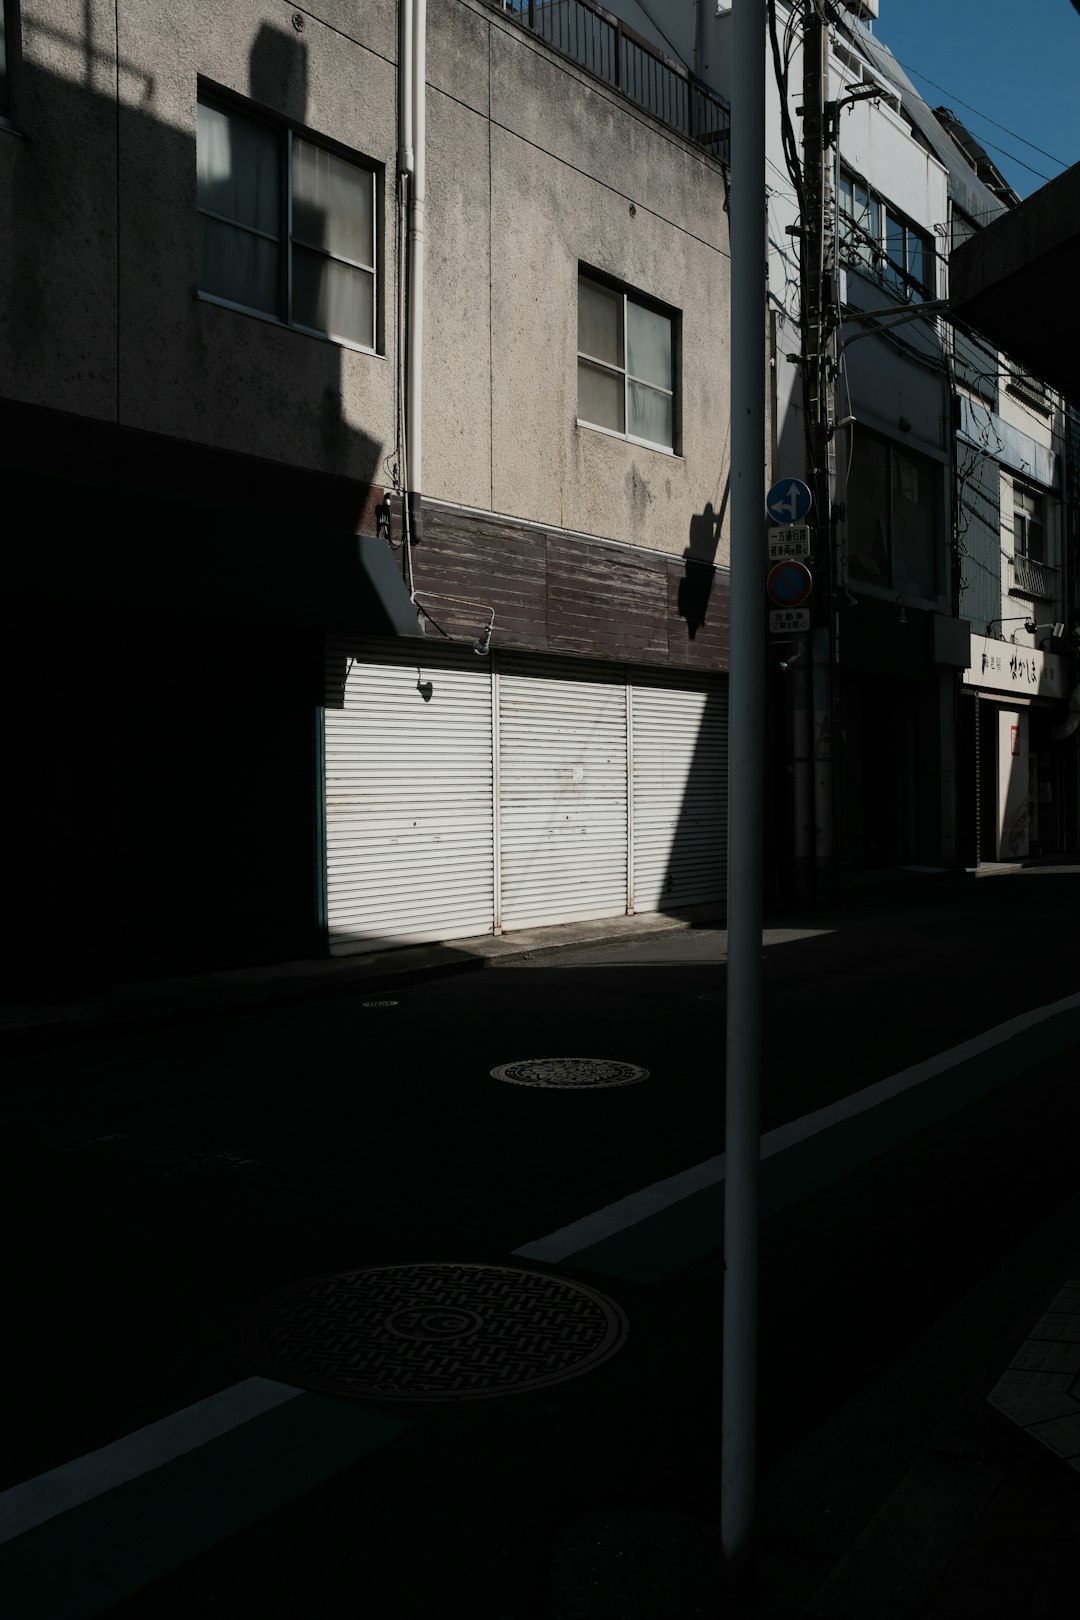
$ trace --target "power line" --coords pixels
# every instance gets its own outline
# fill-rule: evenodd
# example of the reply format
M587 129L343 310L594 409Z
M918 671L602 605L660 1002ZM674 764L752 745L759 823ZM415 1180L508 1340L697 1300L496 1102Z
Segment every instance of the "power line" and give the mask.
M1064 168L1068 168L1070 165L1008 127L1003 125L977 108L963 100L952 91L908 64L903 62L897 62L900 67L947 95L959 105L972 112L987 122ZM1005 149L993 148L999 152ZM1005 155L1013 156L1006 151ZM1037 170L1030 171L1039 174Z

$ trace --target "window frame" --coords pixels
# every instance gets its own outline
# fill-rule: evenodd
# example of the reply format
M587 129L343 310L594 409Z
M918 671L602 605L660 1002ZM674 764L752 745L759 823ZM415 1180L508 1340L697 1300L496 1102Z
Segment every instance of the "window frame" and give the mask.
M1047 556L1047 517L1045 496L1041 489L1013 476L1010 481L1012 488L1012 521L1013 555L1044 566L1050 566ZM1037 530L1040 550L1034 554L1030 547L1030 532L1033 527ZM1018 498L1030 501L1032 508L1031 513L1018 503ZM1023 534L1023 544L1018 544L1018 537Z
M855 171L842 164L838 167L836 190L836 226L838 254L848 251L850 265L858 271L868 272L908 304L936 301L938 277L937 262L938 256L933 234L918 225L867 184ZM929 279L921 280L910 270L912 241L917 242L922 254L925 275L929 271ZM889 253L890 232L900 231L903 244L904 265L900 265ZM868 230L855 212L856 189L867 197L866 213L875 226ZM850 187L853 209L850 213L841 206L844 185Z
M621 325L621 365L618 366L576 347L575 380L579 378L582 363L614 376L621 376L623 381L623 431L593 422L580 414L580 381L577 387L577 408L575 414L575 425L667 455L680 457L681 421L679 380L681 372L681 312L587 265L579 264L576 284L579 316L581 283L586 280L608 293L614 293L622 298ZM627 366L627 311L630 304L666 319L670 326L671 388L664 388L649 379L635 376ZM631 381L671 398L672 443L666 445L629 432L627 428Z
M860 444L873 444L885 451L885 523L882 537L887 563L887 575L878 580L852 569L851 518L850 505L844 503L846 571L852 588L881 594L893 600L899 592L910 603L918 601L934 607L942 601L947 589L948 561L946 540L947 526L942 507L942 493L946 475L945 463L882 432L864 427L856 431L853 455L858 457ZM914 580L898 580L896 565L896 495L895 456L900 456L926 470L931 478L929 511L932 516L931 555L933 570L932 593L926 595Z
M200 78L197 90L196 107L205 106L225 116L243 118L270 131L279 142L281 164L279 232L276 237L200 206L196 197L196 220L200 215L278 244L283 315L233 300L199 287L196 269L196 300L209 303L363 354L380 356L384 353L382 247L381 221L384 195L384 166L336 141L308 130ZM293 156L295 139L339 158L370 178L372 261L368 266L293 236ZM293 318L293 241L305 252L315 253L372 276L372 346L314 327Z

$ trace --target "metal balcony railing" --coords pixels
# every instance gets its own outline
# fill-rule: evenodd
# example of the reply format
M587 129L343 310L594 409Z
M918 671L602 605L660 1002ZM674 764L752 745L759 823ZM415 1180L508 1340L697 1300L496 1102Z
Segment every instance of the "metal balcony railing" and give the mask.
M730 154L730 108L725 101L693 77L684 65L669 58L592 0L487 0L491 6L539 35L554 49L625 94L637 104L705 150L727 162Z
M1010 591L1015 594L1042 600L1055 601L1059 599L1060 585L1060 573L1057 568L1022 555L1018 555L1010 559Z

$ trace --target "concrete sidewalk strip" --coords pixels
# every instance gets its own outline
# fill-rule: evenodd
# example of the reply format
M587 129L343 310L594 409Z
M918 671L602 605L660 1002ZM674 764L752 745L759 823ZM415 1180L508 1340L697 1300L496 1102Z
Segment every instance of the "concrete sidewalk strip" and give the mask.
M161 1424L104 1450L112 1455L103 1463L99 1453L55 1473L77 1472L99 1488L73 1505L70 1490L55 1500L68 1503L0 1547L0 1583L4 1614L15 1620L88 1620L321 1484L411 1427L388 1413L327 1396L291 1391L293 1396L256 1412L257 1399L235 1425L149 1466L149 1472L138 1468L161 1439ZM50 1475L33 1482L29 1499L39 1511L47 1497ZM227 1409L247 1387L240 1384L212 1399L220 1409ZM118 1457L128 1453L129 1468L116 1467ZM5 1495L10 1499L27 1489L19 1485Z
M1080 1041L1080 994L1011 1019L941 1054L767 1133L762 1139L759 1202L761 1219L773 1217ZM569 1261L575 1268L641 1283L658 1283L721 1247L723 1236L723 1190L725 1158L722 1154L519 1248L518 1254Z
M237 1384L88 1454L0 1493L0 1546L43 1523L187 1453L302 1394L299 1388L256 1376Z

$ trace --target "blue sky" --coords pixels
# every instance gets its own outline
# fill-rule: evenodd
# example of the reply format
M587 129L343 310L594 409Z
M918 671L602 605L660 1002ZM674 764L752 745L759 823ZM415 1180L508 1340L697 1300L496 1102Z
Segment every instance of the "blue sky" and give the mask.
M874 35L891 50L929 106L948 105L978 139L1011 185L1024 197L1080 159L1080 15L1069 0L880 0L880 16L873 26ZM1035 152L1018 136L1044 150Z

